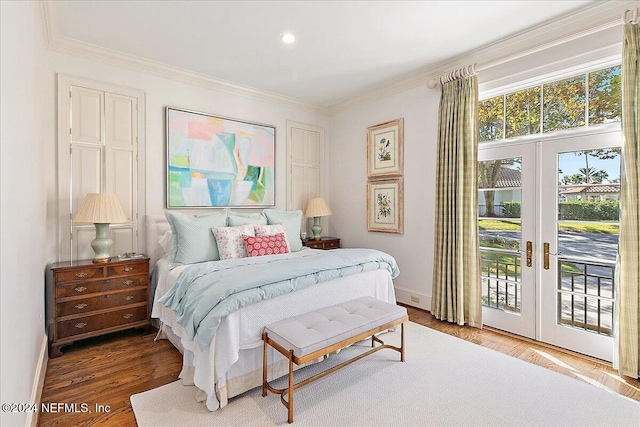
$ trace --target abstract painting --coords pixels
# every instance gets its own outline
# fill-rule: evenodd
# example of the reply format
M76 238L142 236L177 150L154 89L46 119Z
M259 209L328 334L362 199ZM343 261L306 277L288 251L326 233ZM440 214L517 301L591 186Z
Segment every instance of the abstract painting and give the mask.
M403 119L401 118L392 121L373 126L368 128L367 141L367 159L368 165L367 170L369 179L383 177L399 176L403 174Z
M275 207L275 127L271 126L215 116L209 114L168 107L166 112L167 174L167 208L192 207Z
M371 181L367 182L367 230L371 231L403 234L403 178L394 178L394 179Z

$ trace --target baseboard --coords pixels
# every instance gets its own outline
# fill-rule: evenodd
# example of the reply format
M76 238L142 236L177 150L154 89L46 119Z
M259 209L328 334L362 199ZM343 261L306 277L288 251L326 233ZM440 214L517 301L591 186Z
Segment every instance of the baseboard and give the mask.
M41 401L42 395L48 360L48 338L46 334L44 334L40 354L32 388L30 403L36 403L39 408ZM27 414L26 427L37 427L39 415L39 411L34 412L30 412Z
M396 298L397 301L410 306L420 308L427 311L430 311L431 305L431 296L417 291L395 286Z

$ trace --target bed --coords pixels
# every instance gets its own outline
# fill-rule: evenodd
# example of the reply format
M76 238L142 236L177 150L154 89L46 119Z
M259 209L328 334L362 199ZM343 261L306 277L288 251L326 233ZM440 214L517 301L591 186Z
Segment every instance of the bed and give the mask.
M168 339L183 355L183 366L180 376L184 385L198 387L197 400L205 403L208 409L213 411L226 406L231 398L260 385L262 381L262 346L261 335L265 325L284 319L364 296L371 296L386 302L395 303L392 275L387 269L364 271L325 281L245 306L222 317L209 343L205 345L195 336L178 323L176 313L158 300L168 293L182 272L193 266L181 265L170 270L168 257L160 242L171 228L164 215L150 215L145 218L146 244L152 270L152 317L159 329L158 338ZM273 362L269 368L270 377L276 378L288 373L286 359L272 349L268 359ZM304 247L302 251L323 252Z

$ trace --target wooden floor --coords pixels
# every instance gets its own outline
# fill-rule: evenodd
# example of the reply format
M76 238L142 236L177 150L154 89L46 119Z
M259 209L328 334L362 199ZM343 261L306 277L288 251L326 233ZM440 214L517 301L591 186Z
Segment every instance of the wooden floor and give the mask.
M64 349L61 357L49 360L43 392L42 401L48 403L77 404L78 412L40 413L39 426L136 426L135 418L129 400L129 396L176 381L181 368L182 355L166 340L153 341L155 334L146 335L134 330L114 334L81 342ZM547 368L640 401L640 381L620 376L606 363L550 346L487 328L480 330L437 321L429 312L407 306L411 321L424 325L448 334ZM109 412L96 412L95 404L109 407ZM81 403L86 403L91 413L82 413Z

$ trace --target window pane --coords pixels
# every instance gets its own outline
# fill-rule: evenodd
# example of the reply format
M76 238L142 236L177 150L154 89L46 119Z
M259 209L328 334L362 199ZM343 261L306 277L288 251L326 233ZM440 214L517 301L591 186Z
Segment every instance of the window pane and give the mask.
M520 136L540 133L540 102L541 86L532 88L506 95L506 137L509 138Z
M479 142L499 140L503 138L503 131L504 115L503 113L504 101L503 95L479 102L478 126L479 128Z
M617 122L621 120L621 87L620 66L603 69L589 74L589 125L613 122Z
M585 88L586 76L582 75L543 85L544 104L543 109L544 118L543 121L543 132L549 132L564 129L579 127L585 125Z

